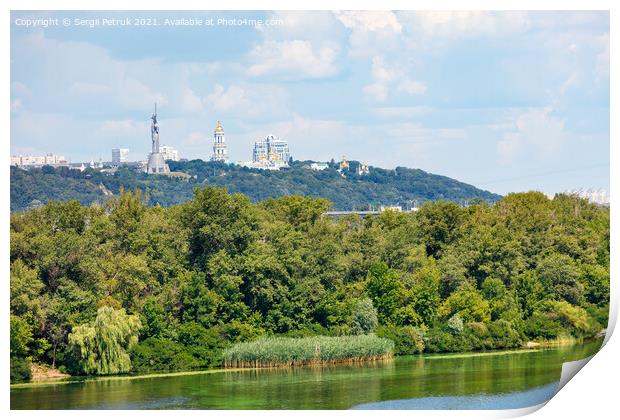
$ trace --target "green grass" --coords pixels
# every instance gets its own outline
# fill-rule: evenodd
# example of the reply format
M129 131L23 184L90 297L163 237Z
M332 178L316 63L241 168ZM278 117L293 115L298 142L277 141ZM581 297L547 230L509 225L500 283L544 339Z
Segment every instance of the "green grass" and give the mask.
M394 344L392 340L380 338L373 334L366 335L333 337L319 336L301 338L273 337L262 338L251 342L239 343L223 352L223 365L228 368L257 367L271 367L334 363L365 361L385 359L393 357Z

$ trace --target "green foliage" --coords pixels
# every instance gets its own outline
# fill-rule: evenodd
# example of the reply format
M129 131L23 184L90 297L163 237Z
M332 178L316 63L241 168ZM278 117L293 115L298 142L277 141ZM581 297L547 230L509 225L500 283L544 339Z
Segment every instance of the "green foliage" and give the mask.
M379 321L383 324L391 323L394 319L394 316L400 302L402 293L402 286L396 277L393 271L389 269L385 263L377 263L370 268L368 276L368 293L374 304L377 309Z
M369 298L364 298L358 302L354 308L351 330L352 334L357 335L373 333L378 324L377 312Z
M136 315L126 315L124 309L116 310L105 306L98 309L96 318L93 324L86 324L75 327L69 337L69 344L79 353L82 369L86 374L95 374L104 375L128 372L131 368L131 363L128 351L138 342L138 332L141 326L139 319Z
M540 193L512 194L492 205L480 203L464 208L446 202L424 203L418 213L385 212L376 217L349 216L335 219L321 214L330 206L325 200L299 196L271 199L256 205L240 194L230 195L222 188L202 187L179 206L163 207L151 205L165 199L154 190L134 191L141 184L125 183L127 191L102 205L82 206L75 202L53 203L11 215L10 273L11 355L18 367L20 359L55 366L72 373L109 374L114 372L195 369L222 365L222 352L233 345L270 336L298 337L362 335L371 332L394 341L397 354L515 347L531 340L551 340L563 337L587 338L597 334L607 323L609 304L609 208L592 205L575 197L562 195L550 200ZM259 173L214 163L202 174L202 162L184 163L209 185L229 177L229 168L260 190L260 182L281 182L288 175ZM182 182L194 189L196 182L145 176L139 182L171 185ZM377 171L376 176L357 180L358 184L396 182L394 176ZM325 172L311 174L335 182L345 178ZM295 163L288 174L304 175L306 170ZM119 169L120 180L127 181L131 172L125 168ZM86 183L100 175L91 171ZM412 174L403 171L402 176L413 181ZM49 171L43 177L60 175Z
M579 280L580 274L573 260L569 256L560 254L550 254L543 259L538 266L537 272L546 294L550 296L552 299L565 300L570 303L575 304L580 303L583 298L583 287Z
M424 327L400 326L388 325L390 326L379 326L376 332L377 336L389 339L394 342L394 353L398 355L406 355L422 353L425 346L424 341L424 337L426 330Z
M465 322L488 322L490 319L490 309L488 301L484 299L478 291L472 288L467 288L456 291L447 298L439 309L439 315L444 318L448 318L456 314Z
M224 351L223 357L224 365L228 367L253 367L286 366L336 362L341 361L361 361L388 358L392 356L395 344L390 340L370 334L363 335L332 337L318 336L302 338L269 337L250 342L239 343Z
M10 383L26 382L30 380L32 375L31 370L31 363L27 359L18 357L10 357Z
M458 314L456 314L451 317L450 318L447 323L447 327L450 332L455 335L459 335L463 332L464 324L463 326L463 321Z
M229 191L243 193L254 202L291 195L302 195L312 197L323 197L331 201L337 209L366 208L370 201L375 204L431 200L450 200L454 201L477 198L489 201L499 200L499 196L447 177L431 174L418 169L398 168L391 170L372 167L370 176L358 176L355 171L348 172L344 178L333 168L323 171L312 171L306 162L293 162L289 170L275 171L264 171L216 162L195 160L188 162L169 162L171 171L187 173L190 177L157 176L147 175L134 168L122 167L112 174L89 168L83 172L61 168L31 169L25 170L11 166L11 211L25 210L55 200L65 201L73 199L85 205L96 203L104 204L107 199L105 192L110 191L117 195L123 187L128 190L140 189L148 194L148 203L152 205L171 206L191 199L194 188L202 186L226 187ZM358 164L352 161L352 167Z
M200 363L193 356L181 343L165 338L149 337L131 349L131 371L135 373L158 372L186 370L192 370L200 367Z
M234 254L243 252L248 246L257 227L256 216L251 212L249 200L241 194L229 195L224 188L206 188L196 190L194 199L186 203L180 215L182 224L189 232L189 244L190 260L199 268L206 268L208 260L212 255L221 250Z

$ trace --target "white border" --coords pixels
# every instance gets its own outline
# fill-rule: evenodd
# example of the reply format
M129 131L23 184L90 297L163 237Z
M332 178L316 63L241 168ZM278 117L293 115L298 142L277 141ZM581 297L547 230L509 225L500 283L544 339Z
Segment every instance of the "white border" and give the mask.
M178 0L170 2L160 0L142 1L138 5L122 0L95 1L61 0L53 2L39 0L5 1L4 22L10 22L10 10L166 10L199 10L203 9L220 10L331 10L335 9L394 10L404 9L435 10L611 10L611 46L618 46L618 2L600 0L576 1L523 0L519 1L475 0L466 1L446 0L422 1L384 0L380 2L331 0L298 1L270 0L258 2L235 0L202 2L195 0ZM436 411L394 411L387 413L372 411L217 411L208 413L210 418L241 417L248 416L259 419L287 418L293 415L297 418L350 417L362 418L387 415L391 418L457 418L462 419L503 418L519 416L535 411L532 418L610 418L610 413L618 411L617 385L620 364L616 355L620 354L618 340L608 334L605 347L593 358L575 380L570 381L548 404L521 410L440 412ZM4 175L4 181L1 185L3 197L1 209L5 221L9 221L9 170L8 159L10 154L9 109L10 66L9 62L10 40L10 25L5 24L1 33L1 45L5 55L2 70L2 84L3 100L1 105L3 138L2 146L5 164L0 169ZM9 348L9 295L8 282L9 228L8 222L3 231L5 236L1 244L3 275L2 301L4 305L0 312L3 321L0 333L5 351ZM619 71L617 54L611 54L611 117L610 138L618 140L618 87L614 77ZM618 314L618 264L612 259L612 296L609 332L613 330ZM617 166L618 146L611 141L611 189L612 204L618 192L618 170ZM115 416L139 418L167 418L170 413L163 411L142 411L138 412L116 412ZM5 374L1 375L5 385L5 392L2 396L2 408L9 410L8 354L5 353L0 363ZM81 418L85 413L78 411L54 411L40 414L50 418ZM618 230L615 223L618 219L618 212L615 204L611 206L612 220L612 251L618 237ZM182 412L183 417L204 418L205 412ZM30 417L33 412L10 412L15 418ZM110 413L91 411L88 415L97 418L107 417Z

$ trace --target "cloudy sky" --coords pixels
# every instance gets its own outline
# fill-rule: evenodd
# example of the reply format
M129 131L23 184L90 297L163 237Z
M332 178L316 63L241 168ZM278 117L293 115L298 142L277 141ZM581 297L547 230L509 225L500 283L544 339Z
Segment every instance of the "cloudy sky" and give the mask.
M232 161L250 160L252 143L270 133L288 140L295 159L326 160L343 156L381 167L407 166L449 176L498 193L536 189L550 193L577 188L609 188L609 15L605 12L477 12L60 12L13 12L11 32L11 153L17 154L61 153L73 162L102 158L109 161L112 147L128 147L133 159L145 159L150 148L149 117L157 100L162 143L179 148L182 157L207 159L211 153L213 130L218 119L224 127ZM75 19L127 18L155 18L159 26L75 26ZM164 19L213 19L214 26L167 26ZM269 19L274 25L217 25L217 19ZM24 19L59 18L59 26L23 27ZM70 26L61 24L68 17Z

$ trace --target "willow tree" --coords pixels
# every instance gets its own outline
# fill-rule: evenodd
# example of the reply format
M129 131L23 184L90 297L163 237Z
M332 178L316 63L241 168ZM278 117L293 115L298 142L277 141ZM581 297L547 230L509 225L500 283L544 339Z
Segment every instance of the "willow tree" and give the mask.
M79 354L83 371L87 374L114 374L127 372L132 368L129 354L130 349L137 343L139 330L141 326L139 318L135 315L127 315L124 309L118 310L105 306L99 309L94 323L81 325L74 328L69 337L69 343Z

